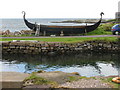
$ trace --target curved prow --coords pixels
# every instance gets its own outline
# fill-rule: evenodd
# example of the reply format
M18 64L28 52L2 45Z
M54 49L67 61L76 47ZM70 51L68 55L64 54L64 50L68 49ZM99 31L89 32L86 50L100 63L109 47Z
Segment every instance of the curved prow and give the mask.
M105 14L102 12L100 14L101 18L100 19L97 23L94 23L99 25L97 26L99 26L102 20L102 16Z
M36 26L35 28L36 25L29 22L25 19L25 15L26 15L25 11L22 11L23 15L23 17L24 21L28 28L30 28L32 30L36 31Z
M25 21L25 15L26 15L25 11L22 11L22 14L24 14L23 17Z
M90 32L96 29L97 29L97 28L100 24L102 20L102 15L104 15L104 13L102 11L100 14L101 17L99 21L93 25L89 26L86 27L88 33L89 32Z
M102 11L100 14L102 20L102 15L104 15L104 13Z
M100 14L101 17L100 20L96 23L93 25L98 24L98 26L99 26L102 20L102 16L105 14L102 12Z

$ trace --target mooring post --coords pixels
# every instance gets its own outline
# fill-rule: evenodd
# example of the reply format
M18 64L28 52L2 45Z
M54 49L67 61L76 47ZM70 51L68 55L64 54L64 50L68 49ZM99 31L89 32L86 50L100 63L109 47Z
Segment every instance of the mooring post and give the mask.
M35 35L36 37L37 35L37 33L38 27L35 21L35 27L33 28L36 28Z
M36 28L36 23L35 21L35 25L32 30L34 31ZM36 35L36 30L34 34Z
M41 29L39 24L38 27L38 37L40 34L40 29Z
M60 36L64 36L63 30L62 32L61 30Z
M38 34L38 25L36 25L36 29L35 36L39 35Z
M45 32L44 30L43 35L46 36L46 31Z
M87 30L85 27L85 35L87 35ZM86 23L86 27L87 27L87 21Z
M40 32L40 25L36 25L36 31L35 36L39 36Z

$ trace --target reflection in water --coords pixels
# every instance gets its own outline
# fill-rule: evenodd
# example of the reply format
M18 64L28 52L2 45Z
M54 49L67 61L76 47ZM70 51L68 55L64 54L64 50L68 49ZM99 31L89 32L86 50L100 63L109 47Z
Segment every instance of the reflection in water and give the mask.
M80 54L75 54L59 55L51 56L35 55L17 54L3 54L2 57L2 62L1 60L2 66L3 66L2 71L14 71L21 72L30 73L34 71L42 70L49 71L56 71L73 72L78 72L83 76L94 76L101 75L105 76L112 75L118 75L118 71L120 70L120 61L118 59L120 58L120 54L106 53L103 54L99 53L98 54L94 53L78 53Z

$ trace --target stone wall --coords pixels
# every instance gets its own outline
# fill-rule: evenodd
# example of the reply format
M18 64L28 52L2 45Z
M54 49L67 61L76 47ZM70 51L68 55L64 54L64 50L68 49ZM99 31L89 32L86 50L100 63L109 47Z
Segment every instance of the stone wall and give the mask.
M119 42L114 42L98 41L89 41L85 42L73 43L51 43L43 42L35 41L37 42L25 41L17 41L13 42L9 41L11 42L2 42L2 53L19 53L34 54L51 54L56 53L60 54L65 53L82 52L120 52L120 46Z

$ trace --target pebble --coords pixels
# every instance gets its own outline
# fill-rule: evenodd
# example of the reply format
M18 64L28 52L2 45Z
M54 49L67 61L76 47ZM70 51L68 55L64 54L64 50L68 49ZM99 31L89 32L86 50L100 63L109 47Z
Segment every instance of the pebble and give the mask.
M63 84L62 84L58 87L62 87L75 88L111 88L111 86L106 83L101 82L100 80L90 79L79 79L81 80L71 82L67 82Z

